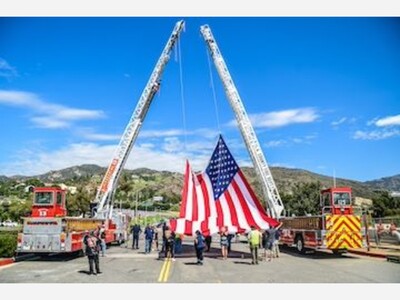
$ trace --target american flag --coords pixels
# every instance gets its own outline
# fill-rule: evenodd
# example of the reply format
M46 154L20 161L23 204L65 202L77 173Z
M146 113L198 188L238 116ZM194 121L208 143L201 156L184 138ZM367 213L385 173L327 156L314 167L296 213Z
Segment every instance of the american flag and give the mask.
M170 225L172 230L179 234L190 235L194 235L195 231L199 229L206 235L217 233L224 227L231 233L239 233L249 231L252 225L260 229L268 229L269 227L278 225L278 221L268 216L229 150L221 135L220 135L216 146L206 169L202 173L195 175L192 170L188 161L186 163L182 201L179 218L170 220Z

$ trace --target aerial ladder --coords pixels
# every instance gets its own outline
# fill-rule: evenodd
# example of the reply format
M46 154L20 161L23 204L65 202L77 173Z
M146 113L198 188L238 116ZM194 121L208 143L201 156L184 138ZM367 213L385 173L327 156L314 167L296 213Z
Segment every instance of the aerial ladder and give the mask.
M234 111L237 122L256 171L261 181L264 196L267 203L267 212L269 216L278 219L281 215L284 209L278 190L273 178L262 150L259 143L255 132L230 74L218 46L208 25L204 25L200 27L201 33L207 45L214 63L224 87L226 95Z
M92 216L99 218L110 219L113 211L113 198L119 178L132 148L134 144L151 103L160 86L161 78L163 71L170 58L170 54L179 37L181 32L184 28L184 21L182 20L177 22L172 32L144 89L133 113L125 129L115 153L103 178L102 182L97 191L95 199L92 204Z

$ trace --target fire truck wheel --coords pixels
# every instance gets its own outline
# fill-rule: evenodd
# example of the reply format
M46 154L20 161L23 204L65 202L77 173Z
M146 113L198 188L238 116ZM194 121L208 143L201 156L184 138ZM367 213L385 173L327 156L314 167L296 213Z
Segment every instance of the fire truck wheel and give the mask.
M304 254L305 252L303 237L301 235L297 235L296 238L295 242L296 248L299 253Z
M336 250L338 249L333 249L332 251L335 256L343 256L341 255L346 252L338 250Z

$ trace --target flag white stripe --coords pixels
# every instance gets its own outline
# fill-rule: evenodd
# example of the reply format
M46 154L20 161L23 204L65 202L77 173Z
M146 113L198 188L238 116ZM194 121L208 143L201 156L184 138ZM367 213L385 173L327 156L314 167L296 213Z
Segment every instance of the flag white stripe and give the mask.
M196 182L195 189L195 190L197 197L198 218L199 221L201 221L205 220L205 199L202 190L201 184L198 182Z
M208 194L208 198L210 210L210 216L208 217L216 218L217 216L216 207L213 193L211 181L210 180L206 173L203 173L202 175L203 181L204 179L206 189Z
M176 226L175 233L182 234L186 233L185 232L185 228L186 220L184 218L180 218L176 220L177 222Z
M230 185L227 190L229 193L232 199L233 204L235 208L235 209L238 219L239 226L244 229L250 229L250 227L244 214L244 212L239 199L232 185Z
M260 216L260 213L254 201L246 187L240 175L236 174L234 178L234 179L238 185L243 195L243 196L246 200L247 207L248 207L254 220L258 226L259 227L263 229L267 229L269 228L269 224Z
M224 226L227 226L232 227L233 225L232 226L231 212L224 192L224 194L221 195L219 199L223 213L223 218Z
M186 211L185 215L187 220L192 220L193 202L193 173L190 165L189 167L189 172L188 185L187 194Z

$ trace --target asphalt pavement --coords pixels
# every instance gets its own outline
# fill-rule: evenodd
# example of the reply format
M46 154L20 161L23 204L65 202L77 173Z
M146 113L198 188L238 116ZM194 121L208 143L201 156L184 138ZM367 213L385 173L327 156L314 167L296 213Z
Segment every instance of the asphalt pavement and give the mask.
M390 261L396 262L400 262L400 244L390 243L382 243L378 246L375 242L371 242L366 247L359 249L349 249L348 252L354 254L367 256L374 257L384 258ZM236 256L242 258L244 258L250 255L246 249L246 244L244 240L238 240L235 242L243 244L243 251L236 252L230 254L231 257ZM17 261L24 260L24 256L16 258L15 257L5 258L0 258L0 267L11 264ZM192 247L186 244L183 248L181 253L176 254L177 257L186 257L187 255L191 256L193 251ZM219 249L213 249L212 251L204 253L205 257L217 257L221 255ZM33 255L27 255L26 258L31 258ZM161 240L160 243L161 246Z

